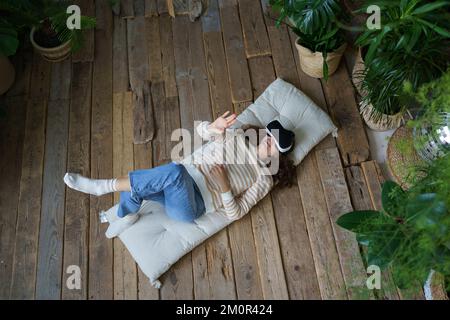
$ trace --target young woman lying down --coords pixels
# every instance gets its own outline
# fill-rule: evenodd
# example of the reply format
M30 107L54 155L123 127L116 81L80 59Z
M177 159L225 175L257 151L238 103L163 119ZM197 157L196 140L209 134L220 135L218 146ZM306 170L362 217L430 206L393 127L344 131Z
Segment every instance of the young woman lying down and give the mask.
M111 223L106 233L108 239L117 236L139 219L137 213L143 200L152 200L164 204L166 213L170 218L186 222L192 222L206 212L217 211L235 221L249 212L251 208L269 192L275 183L282 187L291 185L292 178L295 174L294 166L287 156L295 146L295 137L293 132L285 129L276 119L263 128L248 127L240 129L230 129L236 120L236 115L227 112L212 123L203 122L196 128L201 138L210 141L196 150L189 156L178 162L174 162L153 168L129 172L128 176L109 179L90 179L74 173L66 173L63 180L70 188L93 195L98 196L113 192L121 192L118 213L119 219Z

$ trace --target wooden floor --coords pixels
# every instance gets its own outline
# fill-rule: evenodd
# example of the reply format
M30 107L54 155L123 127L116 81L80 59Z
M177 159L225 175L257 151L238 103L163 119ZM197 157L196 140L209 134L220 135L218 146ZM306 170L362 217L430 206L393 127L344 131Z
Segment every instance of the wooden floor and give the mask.
M294 43L295 38L284 26L277 28L267 12L265 1L245 0L210 0L208 12L197 22L191 23L186 15L168 16L164 1L122 1L121 15L114 15L106 0L79 0L83 13L97 16L97 29L87 34L85 47L69 60L52 65L26 49L14 58L18 78L13 88L2 100L7 115L0 119L1 140L0 145L0 299L25 299L345 299L374 298L374 293L365 290L366 272L354 237L336 226L334 220L342 213L355 209L379 208L381 175L376 163L370 160L368 142L360 117L345 61L328 82L310 78L301 71ZM298 87L329 113L340 129L338 139L328 137L312 151L297 169L297 185L289 189L273 191L245 217L219 233L184 257L162 277L162 289L154 290L119 240L109 240L104 236L105 226L99 223L98 214L118 201L117 195L91 197L65 188L62 178L66 171L75 171L94 178L124 175L130 170L160 165L170 160L171 131L180 127L192 129L194 120L211 120L228 109L238 112L252 102L278 76ZM396 299L403 298L385 272L382 290L376 292L376 298ZM149 120L143 131L133 132L133 106L146 114ZM71 265L81 269L81 289L69 289L66 283L73 271ZM133 144L133 138L140 135L153 139L145 144ZM146 111L141 101L154 107Z

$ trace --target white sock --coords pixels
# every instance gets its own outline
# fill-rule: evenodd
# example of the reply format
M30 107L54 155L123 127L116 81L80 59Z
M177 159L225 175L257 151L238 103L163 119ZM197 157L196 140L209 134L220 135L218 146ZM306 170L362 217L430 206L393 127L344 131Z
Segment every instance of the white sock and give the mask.
M124 217L117 220L111 223L107 230L105 234L107 238L113 238L120 235L120 234L132 225L138 220L139 216L138 214L129 214Z
M84 177L78 174L72 173L66 173L64 177L64 181L69 187L78 191L98 196L117 191L116 188L116 179L92 179Z

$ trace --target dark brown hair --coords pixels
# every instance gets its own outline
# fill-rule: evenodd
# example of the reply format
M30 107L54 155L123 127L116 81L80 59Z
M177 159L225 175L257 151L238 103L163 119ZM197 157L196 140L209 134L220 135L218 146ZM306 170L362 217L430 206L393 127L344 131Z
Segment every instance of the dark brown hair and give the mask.
M288 154L284 153L279 153L279 168L277 172L272 177L276 186L281 188L293 186L294 178L296 175L296 170L292 160L288 156ZM245 125L241 127L244 131L244 135L247 130L256 130L257 133L259 133L262 128L256 126L250 125ZM258 137L257 141L257 145L259 145L260 141L264 137L259 134L256 136Z

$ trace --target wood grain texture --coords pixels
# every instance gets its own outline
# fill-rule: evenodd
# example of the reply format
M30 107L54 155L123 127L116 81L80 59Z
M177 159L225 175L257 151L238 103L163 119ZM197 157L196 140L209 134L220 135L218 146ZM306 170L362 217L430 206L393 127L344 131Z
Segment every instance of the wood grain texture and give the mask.
M14 252L14 258L11 256L9 261L14 261L12 277L11 298L15 298L32 299L39 296L39 291L35 294L36 276L38 261L38 257L41 253L38 251L39 229L39 225L41 213L41 198L45 148L45 139L47 100L28 100L24 140L22 165L20 182L19 201L17 211L17 219L13 223L16 232L15 237L15 244L11 244L11 248ZM9 232L8 228L4 228L7 235ZM14 240L14 233L12 237Z
M143 85L135 90L132 95L133 125L133 140L135 144L139 144L146 143L152 140L154 136L155 132L155 123L153 107L154 103L152 99L151 89L150 87L151 85L149 81L146 81Z
M145 17L153 17L158 15L157 0L145 0Z
M128 91L130 86L129 79L128 58L127 35L127 24L126 20L119 18L121 17L114 16L113 25L113 67L113 92L115 93L124 92Z
M108 4L103 2L96 2L97 22L98 27L95 31L95 57L93 71L92 98L91 133L91 178L104 178L111 177L113 173L112 155L112 98L113 86L112 81L113 77L112 72L113 67L112 60L112 39L113 29L112 14ZM108 209L112 206L112 195L108 194L101 197L90 196L89 247L88 299L113 299L113 258L112 241L105 237L106 226L100 224L98 213Z
M145 86L145 82L149 80L149 74L148 55L146 43L146 33L145 17L135 17L137 18L127 20L128 55L129 73L129 78L131 90L136 93Z
M145 16L145 0L134 0L134 11L135 17L141 17Z
M321 183L318 166L314 152L311 152L303 161L301 165L297 167L297 172L298 186L300 191L305 217L317 274L318 281L322 299L347 299L347 295L338 255L333 234L333 230L330 221L324 193Z
M92 62L94 59L94 29L83 30L83 40L82 47L76 52L72 53L72 62ZM95 2L91 0L76 0L75 3L80 7L82 15L90 17L95 17Z
M174 54L174 41L172 33L172 25L173 21L169 16L165 15L160 18L160 30L162 65L163 78L165 85L165 93L166 97L173 97L178 95L175 73ZM202 57L197 57L198 60Z
M252 86L253 94L256 100L272 82L276 79L272 58L268 56L263 57L255 57L248 60L250 71Z
M223 114L223 113L232 109L231 94L227 68L227 64L224 49L222 35L221 31L212 31L206 32L203 29L203 37L208 79L214 119ZM215 9L211 5L208 10Z
M122 18L134 18L135 14L134 11L134 0L121 0L120 3L120 14Z
M0 185L0 262L0 299L4 300L10 298L10 290L12 287L12 293L11 298L18 296L24 298L33 298L35 282L29 283L22 282L22 275L16 276L12 266L23 262L14 259L14 252L16 233L16 224L18 212L18 208L22 167L30 166L30 162L22 164L22 157L26 161L30 161L29 154L23 155L25 129L27 109L27 100L22 95L9 98L1 100L7 115L0 118L0 129L3 134L2 139L0 139L0 151L2 155L0 158L0 173L2 177ZM33 255L27 255L36 263L36 258L37 252ZM35 270L32 270L32 276L35 277ZM14 279L19 282L14 284ZM40 132L39 127L36 132ZM40 202L38 198L35 202ZM28 264L24 269L31 265Z
M256 250L254 239L252 226L251 213L238 220L240 222L231 224L228 228L228 234L232 256L235 279L236 286L237 298L241 300L263 299L263 295L261 281L259 274L261 272L259 268Z
M209 87L206 68L204 63L205 59L200 22L191 23L187 16L179 16L173 22L173 32L175 60L176 80L178 88L180 107L181 122L184 129L194 132L194 121L211 119L211 104L209 94Z
M69 123L67 160L67 172L76 172L85 176L90 176L91 105L92 89L92 62L81 62L72 64L71 97ZM71 290L65 284L62 288L62 299L83 300L87 299L88 295L88 283L87 278L88 274L89 224L90 196L85 194L66 187L65 215L64 228L63 271L67 270L69 266L74 265L78 266L81 271L81 290ZM67 282L68 278L71 274L63 272L63 284Z
M39 53L34 53L33 58L31 75L29 95L27 96L30 98L39 98L48 99L50 89L51 71L52 65L50 62L43 60Z
M132 100L133 96L131 92L117 93L113 95L113 176L118 177L127 176L129 172L134 170L133 143L133 123ZM120 239L116 238L114 241L114 299L127 300L137 299L138 292L137 289L137 266L127 249ZM114 203L120 202L120 193L114 193Z
M345 64L341 64L336 73L331 76L328 81L322 81L323 86L328 106L332 119L339 129L339 134L337 140L338 147L342 156L344 166L354 165L368 160L369 156L369 144L364 127L355 98L355 93L348 75Z
M5 97L25 96L29 93L30 87L31 72L32 68L33 53L31 49L23 48L19 48L18 52L12 57L10 57L11 62L15 69L15 73L16 73L14 82L12 86L4 95Z
M269 55L271 54L271 50L264 19L259 1L251 0L238 0L240 18L241 21L246 54L248 58L258 56Z
M149 73L149 77L152 82L156 82L163 81L162 61L161 46L160 32L159 17L151 17L146 19L146 39L148 55Z
M342 214L353 211L348 188L337 148L331 148L316 151L316 157L329 213L340 261L349 299L355 300L370 299L374 298L373 292L366 287L367 274L360 254L358 245L356 241L355 234L340 227L335 222Z
M272 203L270 196L266 196L252 209L251 213L252 223L258 262L260 270L260 276L264 299L288 299L289 295L284 272L282 258L278 238Z
M195 248L192 252L194 292L195 299L199 300L204 299L212 299L227 300L236 299L236 292L233 266L230 247L228 241L227 230L225 229L220 231L204 243Z
M247 63L241 25L237 5L233 5L229 2L221 1L219 3L224 43L227 60L228 71L230 82L232 98L233 103L253 100L250 77Z
M67 147L69 118L71 66L70 60L67 60L53 67L50 99L48 104L45 148L44 169L42 191L42 209L40 221L38 263L37 268L36 299L60 299L62 287L63 241L65 206L65 186L62 178L66 171Z

